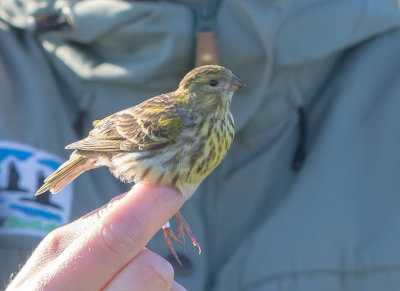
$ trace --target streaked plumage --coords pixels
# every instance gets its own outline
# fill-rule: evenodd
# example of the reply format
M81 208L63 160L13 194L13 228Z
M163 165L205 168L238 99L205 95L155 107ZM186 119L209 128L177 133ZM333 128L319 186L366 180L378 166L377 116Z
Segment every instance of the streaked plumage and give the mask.
M234 121L229 109L233 92L246 85L232 74L230 70L220 66L203 66L193 70L184 77L176 91L160 95L147 100L133 107L121 111L93 123L94 127L86 138L71 144L65 148L74 150L69 159L44 181L44 185L35 193L37 195L49 190L53 193L57 193L70 182L85 171L106 165L116 177L125 182L145 180L178 188L187 199L191 196L204 178L221 162L230 146L234 137Z
M37 191L37 195L49 190L53 193L57 193L67 184L84 171L106 165L115 176L125 182L139 181L143 179L162 184L170 185L180 189L186 198L190 197L203 179L220 163L230 146L234 136L233 118L229 110L230 103L233 91L245 85L228 70L219 66L205 66L193 70L187 74L176 91L154 97L136 106L121 111L93 123L94 127L90 132L87 138L68 145L66 149L75 149L68 161L46 179L44 185ZM214 87L209 84L210 80L215 80L219 83Z

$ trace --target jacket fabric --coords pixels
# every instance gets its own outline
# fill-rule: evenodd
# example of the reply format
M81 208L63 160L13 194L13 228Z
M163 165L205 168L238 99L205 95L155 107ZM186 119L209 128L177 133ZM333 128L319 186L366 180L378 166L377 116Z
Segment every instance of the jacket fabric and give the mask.
M236 93L232 105L236 134L234 142L224 161L203 183L181 211L202 247L203 253L199 256L195 248L177 249L188 262L184 270L176 270L176 280L190 290L400 290L400 153L400 57L400 19L398 1L309 1L305 0L253 1L32 1L0 1L0 243L1 279L4 285L46 233L102 205L131 186L119 182L104 169L97 169L83 174L59 194L38 199L33 196L41 181L70 155L64 146L86 135L93 121L162 93L175 90L181 78L195 65L196 32L201 29L213 29L216 33L219 63L232 71L249 86ZM160 232L149 244L149 248L164 256L169 254Z

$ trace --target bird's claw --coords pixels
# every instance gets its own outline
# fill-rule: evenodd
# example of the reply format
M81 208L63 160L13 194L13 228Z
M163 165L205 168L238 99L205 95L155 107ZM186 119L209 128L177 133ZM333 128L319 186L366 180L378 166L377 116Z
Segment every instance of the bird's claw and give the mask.
M176 252L175 251L170 238L172 238L176 244L182 245L184 248L186 241L186 232L191 239L194 246L198 248L200 255L201 253L201 248L199 244L193 234L188 224L183 217L178 211L176 217L178 224L177 231L175 235L171 229L168 221L163 227L163 234L168 248L172 255L178 263L182 266L182 264Z
M170 238L171 237L177 245L178 244L184 246L184 244L173 232L169 226L169 223L168 226L164 226L163 229L163 235L166 242L168 248L172 255L178 263L182 266L182 264L176 252L175 251L171 241Z
M193 234L188 224L183 217L179 212L177 212L176 217L178 223L177 232L176 234L178 238L182 238L184 243L186 243L186 236L185 231L192 241L192 244L199 249L199 254L201 254L201 248L199 244Z

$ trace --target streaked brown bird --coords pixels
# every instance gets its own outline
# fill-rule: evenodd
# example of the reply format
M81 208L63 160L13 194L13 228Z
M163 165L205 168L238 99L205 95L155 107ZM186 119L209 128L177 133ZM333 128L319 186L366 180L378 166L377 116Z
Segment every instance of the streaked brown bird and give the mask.
M186 199L190 198L200 184L222 160L226 154L234 138L234 122L230 110L230 105L233 93L246 85L229 70L220 66L210 65L196 68L188 73L181 81L176 91L156 96L130 108L115 113L101 120L93 121L94 127L86 138L66 146L66 149L74 149L69 159L45 180L43 186L35 193L38 195L50 190L54 195L83 172L106 165L112 174L124 182L136 182L143 180L174 187L180 190ZM185 239L185 229L200 254L201 248L179 211L176 215L178 227L176 236L171 230L168 221L163 229L168 248L179 263L179 259L170 241L169 236L178 244L183 244L180 238Z

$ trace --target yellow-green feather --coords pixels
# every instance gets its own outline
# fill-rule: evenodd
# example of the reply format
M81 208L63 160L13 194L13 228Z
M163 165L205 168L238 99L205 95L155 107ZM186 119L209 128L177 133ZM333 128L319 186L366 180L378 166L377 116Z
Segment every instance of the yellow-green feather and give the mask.
M178 135L182 132L182 129L184 125L184 121L181 118L177 117L170 117L172 118L162 119L164 120L159 120L158 125L162 128L165 133L165 134L169 136L171 140L175 140Z

